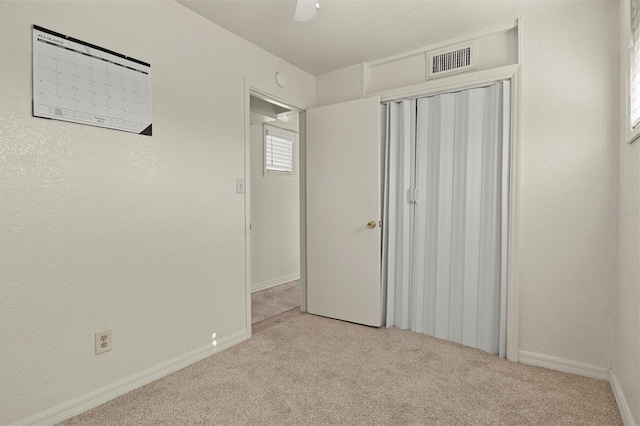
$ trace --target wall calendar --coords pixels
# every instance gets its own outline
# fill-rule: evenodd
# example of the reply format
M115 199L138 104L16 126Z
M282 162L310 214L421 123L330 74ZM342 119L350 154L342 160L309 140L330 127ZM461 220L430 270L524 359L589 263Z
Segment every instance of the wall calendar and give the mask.
M150 64L44 28L33 25L33 115L35 116L97 126L148 135L152 135L151 106L151 89Z

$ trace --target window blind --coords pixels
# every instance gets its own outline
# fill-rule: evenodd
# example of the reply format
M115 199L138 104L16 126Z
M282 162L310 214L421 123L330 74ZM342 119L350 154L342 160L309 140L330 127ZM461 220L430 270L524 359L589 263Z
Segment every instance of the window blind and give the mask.
M633 129L637 127L640 121L640 0L631 0L631 33L632 43L630 55L630 106L630 121Z
M292 133L280 130L275 130L272 128L265 128L265 172L293 173L293 147L294 137Z

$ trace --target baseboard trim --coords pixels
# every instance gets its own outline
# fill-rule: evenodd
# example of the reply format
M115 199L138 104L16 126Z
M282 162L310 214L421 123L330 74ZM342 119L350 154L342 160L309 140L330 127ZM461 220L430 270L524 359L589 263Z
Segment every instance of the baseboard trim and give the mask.
M621 387L613 371L610 371L610 383L618 406L623 422L624 426L638 426L633 417L631 410Z
M258 283L252 284L251 289L252 293L263 290L293 281L300 279L300 273L297 273L282 277Z
M103 404L123 394L152 382L212 355L246 340L246 329L218 340L218 345L214 348L210 343L188 353L109 385L69 401L25 419L18 423L25 426L48 425L55 424Z
M518 362L525 364L542 367L550 369L578 375L601 380L609 380L609 370L607 369L579 362L531 352L518 350Z

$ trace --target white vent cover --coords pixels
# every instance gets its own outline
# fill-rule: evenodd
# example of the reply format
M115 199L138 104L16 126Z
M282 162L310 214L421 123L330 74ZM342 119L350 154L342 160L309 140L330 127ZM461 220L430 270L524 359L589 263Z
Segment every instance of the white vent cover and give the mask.
M461 72L469 71L477 68L479 62L477 41L475 41L440 49L435 51L427 52L427 79L435 78Z

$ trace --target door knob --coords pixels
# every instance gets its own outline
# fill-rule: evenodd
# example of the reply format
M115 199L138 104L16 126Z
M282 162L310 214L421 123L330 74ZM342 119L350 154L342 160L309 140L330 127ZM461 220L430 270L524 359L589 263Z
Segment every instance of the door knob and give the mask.
M376 222L374 221L370 221L367 223L367 227L372 229L376 227Z

